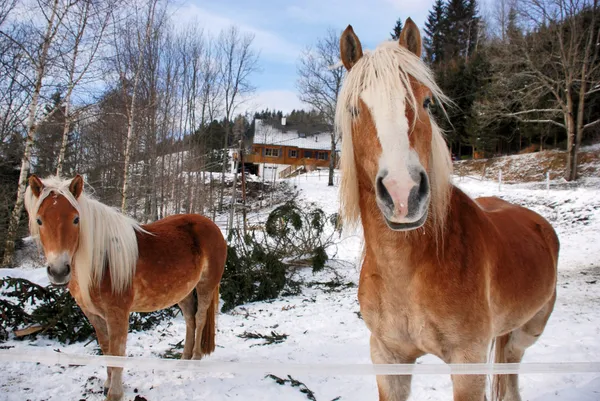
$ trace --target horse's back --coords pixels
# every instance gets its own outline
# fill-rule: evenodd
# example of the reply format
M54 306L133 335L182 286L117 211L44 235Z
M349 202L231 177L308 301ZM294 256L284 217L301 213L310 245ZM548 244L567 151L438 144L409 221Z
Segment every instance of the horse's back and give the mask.
M546 249L555 259L558 257L559 245L559 240L557 235L551 224L542 216L530 209L506 201L496 197L482 197L474 200L497 229L502 241L516 245L524 243L528 245L532 242L539 246L535 248L542 252ZM531 248L530 253L535 252Z
M540 235L557 256L559 248L559 240L551 224L542 216L530 209L506 201L497 197L481 197L474 200L493 222L496 226L504 232L516 229L524 233L526 233L531 230L540 234Z
M181 214L167 217L141 227L149 233L137 232L139 256L134 284L136 296L131 310L144 311L158 310L180 301L193 289L200 280L211 283L216 287L220 281L224 268L227 251L227 246L221 231L216 224L204 216L193 214Z
M531 302L539 303L541 308L545 303L545 299L550 299L555 291L559 245L558 237L549 222L539 214L527 208L513 204L495 197L484 197L475 200L489 220L496 229L495 248L493 267L493 292L509 310L518 311L520 308L518 304L524 302L524 298L529 298ZM508 305L513 301L516 305Z
M213 221L206 217L198 214L179 214L166 217L155 222L142 226L143 229L148 231L151 235L142 233L138 234L138 240L141 257L143 253L155 254L160 251L170 255L177 253L180 257L188 259L190 254L197 257L206 257L219 259L216 263L220 264L220 259L226 258L227 247L224 237L220 229Z

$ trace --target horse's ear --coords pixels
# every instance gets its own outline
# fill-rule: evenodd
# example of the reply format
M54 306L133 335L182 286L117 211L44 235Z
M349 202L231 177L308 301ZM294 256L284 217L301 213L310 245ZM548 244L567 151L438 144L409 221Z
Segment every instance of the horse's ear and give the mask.
M44 187L44 185L39 177L38 177L34 174L30 176L29 181L29 185L31 189L33 194L35 197L39 197Z
M84 186L83 178L78 173L73 179L69 187L70 192L72 193L76 200L79 196L80 196L83 190L83 184Z
M416 56L420 58L422 53L422 42L420 33L419 29L415 23L413 22L411 18L407 18L403 29L401 32L399 39L399 44L415 54Z
M348 71L350 70L363 55L362 46L356 34L355 34L351 25L347 25L349 26L345 29L340 38L340 50L342 62Z

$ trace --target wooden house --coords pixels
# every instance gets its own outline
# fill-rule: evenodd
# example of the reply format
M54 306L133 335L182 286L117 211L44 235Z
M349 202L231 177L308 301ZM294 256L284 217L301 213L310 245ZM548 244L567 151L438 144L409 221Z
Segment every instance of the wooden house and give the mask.
M251 173L264 176L266 180L272 180L276 178L285 178L301 172L310 171L319 168L329 168L331 153L331 132L321 132L299 131L286 126L285 117L279 125L275 126L258 119L255 120L255 132L251 146L244 155L244 168Z

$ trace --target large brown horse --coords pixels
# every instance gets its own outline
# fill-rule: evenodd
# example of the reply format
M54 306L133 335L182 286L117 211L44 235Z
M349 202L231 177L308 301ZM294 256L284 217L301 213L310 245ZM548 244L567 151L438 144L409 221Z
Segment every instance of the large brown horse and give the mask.
M220 230L211 220L199 215L176 215L142 226L130 218L88 196L83 190L84 182L80 175L71 180L63 180L52 177L42 180L33 174L30 178L25 200L32 236L41 242L47 261L47 272L50 282L55 285L66 286L94 327L103 355L125 355L129 316L131 311L146 312L167 308L178 302L186 321L186 335L182 359L200 359L203 355L213 353L215 346L215 320L219 299L219 286L226 259L226 243ZM122 368L108 367L105 388L108 401L119 400L123 397Z
M417 26L408 18L398 42L386 42L364 55L360 42L350 25L343 33L340 41L342 62L348 71L337 105L336 120L338 131L342 133L342 180L340 192L342 211L346 226L362 222L365 241L364 257L358 293L362 315L371 333L371 356L374 363L412 363L423 354L434 354L447 363L485 363L495 342L495 362L520 362L525 350L539 338L554 307L559 242L554 230L546 220L532 211L494 197L473 200L451 184L451 162L444 138L427 111L433 99L443 103L446 99L421 59L421 38ZM452 377L454 401L483 401L486 393L486 376L457 375ZM380 401L403 401L409 397L411 376L377 376ZM514 401L520 400L517 375L495 377L493 398Z

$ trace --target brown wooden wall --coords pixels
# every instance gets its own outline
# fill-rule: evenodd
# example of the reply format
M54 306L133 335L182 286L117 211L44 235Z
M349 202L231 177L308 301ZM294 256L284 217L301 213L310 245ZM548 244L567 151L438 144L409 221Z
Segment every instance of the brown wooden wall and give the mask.
M245 163L266 163L290 165L301 164L306 164L321 167L328 167L330 162L331 152L328 150L318 150L302 149L295 147L284 146L254 145L252 147L252 153L245 154ZM279 149L279 157L266 156L263 151L264 148L275 149ZM327 160L321 160L317 158L318 153L327 153ZM296 151L297 157L290 157L290 151ZM311 156L307 158L305 152L310 152Z

